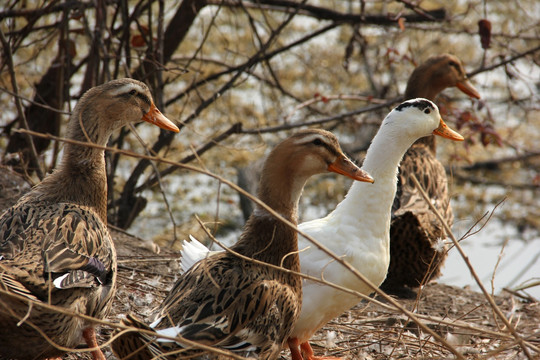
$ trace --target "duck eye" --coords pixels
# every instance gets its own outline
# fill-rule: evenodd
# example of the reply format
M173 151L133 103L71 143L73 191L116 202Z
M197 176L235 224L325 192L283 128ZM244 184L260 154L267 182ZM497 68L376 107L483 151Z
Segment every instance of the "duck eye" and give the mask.
M427 107L424 111L425 114L430 114L431 112L432 111L428 108Z
M459 68L458 64L454 61L450 61L449 64L451 66L457 68L455 69Z
M313 140L312 143L317 146L320 146L324 143L318 138L317 138Z
M133 96L134 95L137 93L136 90L132 90L128 93Z

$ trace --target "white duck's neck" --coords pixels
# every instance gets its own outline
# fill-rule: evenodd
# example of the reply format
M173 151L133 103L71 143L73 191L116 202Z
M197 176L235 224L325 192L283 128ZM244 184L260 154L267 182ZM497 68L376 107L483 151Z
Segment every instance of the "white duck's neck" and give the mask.
M403 156L415 139L408 138L404 135L394 134L389 134L387 129L383 126L374 138L367 152L362 169L370 173L375 180L373 184L355 181L352 185L346 197L329 216L333 217L356 228L369 229L374 237L388 239L388 232L390 221L392 204L396 193L397 176L399 164ZM363 214L358 218L357 214Z
M390 133L391 129L385 129L383 124L383 126L374 137L365 157L362 168L372 175L375 180L375 184L364 183L364 185L377 185L377 182L390 180L397 181L396 173L397 174L399 165L403 156L416 139L414 139L404 134ZM355 182L354 185L360 185L362 182Z

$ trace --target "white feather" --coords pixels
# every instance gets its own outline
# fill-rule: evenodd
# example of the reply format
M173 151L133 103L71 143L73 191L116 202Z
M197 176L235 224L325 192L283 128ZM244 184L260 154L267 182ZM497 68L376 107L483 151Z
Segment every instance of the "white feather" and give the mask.
M430 135L440 124L440 114L435 104L431 103L435 110L428 114L413 105L399 110L395 109L384 119L368 150L362 169L368 172L375 180L373 184L362 182L354 182L344 200L326 217L300 224L299 229L332 250L334 254L350 263L376 286L380 285L385 279L389 263L389 234L392 204L395 196L399 163L407 150L417 139ZM354 306L361 299L331 287L303 280L303 302L300 316L291 335L302 343L308 341L315 331L322 327L329 321ZM317 248L304 237L299 237L299 244L301 269L303 273L318 277L322 275L325 280L367 295L373 290L332 258ZM192 247L198 251L186 251L186 260L182 254L182 269L187 269L199 260L209 255L209 250L199 242L192 238L196 242ZM413 104L417 99L409 100Z
M62 289L63 287L61 285L63 280L67 277L68 277L69 273L67 273L57 278L53 281L53 286L54 284L55 288Z
M199 261L211 255L216 252L211 252L208 248L196 239L191 235L189 235L190 241L184 240L182 246L182 248L180 252L181 256L181 261L180 266L181 274L185 273L188 270Z
M156 330L156 334L167 337L171 337L173 338L178 336L181 332L183 327L179 327L177 326L173 327ZM174 340L159 338L156 341L166 343L170 342L174 342Z

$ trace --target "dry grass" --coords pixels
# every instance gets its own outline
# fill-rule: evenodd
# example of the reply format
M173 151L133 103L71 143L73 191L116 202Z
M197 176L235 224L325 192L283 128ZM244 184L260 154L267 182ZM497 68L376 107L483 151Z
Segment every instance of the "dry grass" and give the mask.
M494 296L491 304L486 294L439 284L428 284L420 291L417 300L399 300L397 309L393 300L381 293L376 300L359 300L359 305L328 324L312 338L315 353L337 356L347 359L380 359L409 358L413 359L454 358L475 359L479 358L502 359L538 358L540 354L540 306L538 302L529 301L514 294L505 293L501 296ZM102 323L100 334L100 344L106 344L113 330L126 313L132 312L144 318L159 304L178 277L178 253L164 249L158 254L148 249L144 241L117 231L112 231L117 248L119 261L118 289L112 312L108 320ZM2 205L8 206L14 201L9 195L18 196L20 191L14 191L13 186L20 188L21 184L2 176ZM89 358L88 353L78 352L65 356L69 359ZM108 359L115 359L106 345L105 353ZM289 358L288 351L283 351L282 358ZM497 312L505 317L506 325Z
M363 300L357 306L325 326L311 340L316 354L342 357L346 359L384 359L405 358L416 359L455 358L453 351L434 339L399 310L393 308L379 296L375 302ZM420 292L417 300L398 300L404 308L413 312L420 321L444 339L466 359L484 358L501 359L512 359L527 358L513 336L495 314L492 307L483 294L469 290L440 284L428 284ZM137 240L124 234L114 233L121 266L119 270L119 288L111 319L118 320L129 310L143 317L149 314L153 306L157 306L177 277L178 254L167 252L157 255L137 246ZM514 295L506 293L493 298L496 304L526 343L532 358L538 358L540 343L540 306L538 302L524 302ZM282 358L286 359L290 357L287 350L282 352Z

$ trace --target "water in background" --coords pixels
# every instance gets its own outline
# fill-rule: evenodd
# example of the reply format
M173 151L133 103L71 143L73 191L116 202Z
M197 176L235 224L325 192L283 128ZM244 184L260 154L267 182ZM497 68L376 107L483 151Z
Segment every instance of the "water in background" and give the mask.
M514 289L525 282L540 281L540 235L538 231L518 232L516 224L501 221L498 218L501 208L495 211L493 216L481 230L465 239L460 243L484 286L488 291L492 291L491 281L494 273L494 294L500 294L503 288ZM174 193L177 187L189 189L187 193L180 197L181 201L175 201L171 203L177 224L182 224L195 214L212 214L216 208L216 202L208 199L214 199L217 182L204 175L194 174L190 176L184 176L169 184L169 192ZM171 226L169 218L163 213L164 207L160 199L155 201L151 201L130 231L146 239L152 239L157 229L166 229ZM460 287L469 286L476 291L480 290L457 249L452 248L447 259L438 282ZM237 193L223 186L220 201L220 217L231 218L237 222L237 227L219 235L218 239L228 246L236 242L241 231L241 215L237 201ZM473 226L476 220L469 215L463 219L465 198L453 199L453 206L456 219L452 230L458 240ZM300 211L302 222L325 216L336 205L320 204L314 205L307 195L301 199ZM524 291L540 300L540 285ZM483 211L492 211L495 205L484 204ZM512 206L512 211L519 211L519 203L513 205L508 202L505 206ZM175 207L183 204L188 204L188 210ZM188 233L180 235L180 240L187 239ZM165 236L169 241L173 236ZM480 190L486 192L486 187ZM195 226L191 231L199 227ZM200 240L204 241L204 235Z
M514 289L525 283L540 281L540 237L536 231L530 231L530 233L519 233L514 225L505 224L496 219L491 219L481 231L467 238L460 243L475 271L486 289L491 293L493 280L494 294L499 294L503 288ZM462 287L470 285L472 289L480 291L464 260L456 248L452 248L443 269L443 275L437 280L441 283ZM452 229L457 239L469 229L463 224L458 224ZM537 299L540 299L540 284L524 291Z

